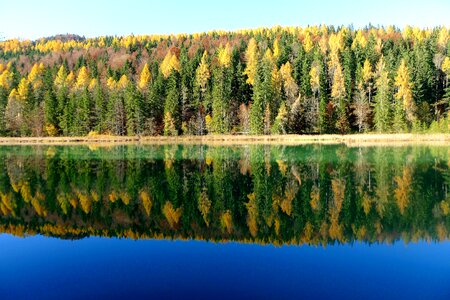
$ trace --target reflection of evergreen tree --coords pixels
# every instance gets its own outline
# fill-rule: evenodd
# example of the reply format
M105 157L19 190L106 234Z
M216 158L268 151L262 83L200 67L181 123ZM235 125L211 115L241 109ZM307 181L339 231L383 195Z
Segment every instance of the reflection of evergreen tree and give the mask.
M450 223L450 213L448 148L442 147L406 147L348 148L344 146L326 146L314 145L298 147L266 146L234 147L165 145L161 146L118 146L110 148L41 146L37 147L0 147L0 167L3 171L0 175L0 231L19 235L38 233L66 238L82 237L92 235L138 238L190 238L216 240L232 240L279 244L286 243L324 244L360 240L369 242L403 240L408 241L423 238L440 240L448 238Z

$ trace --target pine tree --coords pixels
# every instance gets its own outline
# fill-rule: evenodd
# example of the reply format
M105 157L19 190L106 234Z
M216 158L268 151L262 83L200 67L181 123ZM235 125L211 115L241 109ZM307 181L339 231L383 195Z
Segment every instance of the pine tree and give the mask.
M375 96L374 111L374 121L375 129L379 132L388 132L390 128L391 120L391 108L392 94L390 84L390 82L383 58L381 58L377 65L377 69L378 77L376 80L375 84L377 91Z
M264 134L264 115L269 113L265 112L267 104L270 108L270 105L273 100L273 87L272 74L273 66L270 60L271 55L268 49L263 59L258 63L253 89L253 100L250 112L250 134Z
M181 126L180 113L180 106L181 102L179 82L179 73L175 71L172 71L167 80L167 93L165 101L164 110L164 135L178 135L179 130Z
M142 105L143 105L141 96L137 90L134 84L130 82L125 89L124 100L127 124L127 135L138 135L142 134L144 127L144 116L143 109Z
M230 106L231 106L232 79L231 68L231 49L228 43L225 48L219 48L218 55L219 67L215 70L213 83L212 100L212 125L215 133L223 134L224 133L230 132L231 126Z

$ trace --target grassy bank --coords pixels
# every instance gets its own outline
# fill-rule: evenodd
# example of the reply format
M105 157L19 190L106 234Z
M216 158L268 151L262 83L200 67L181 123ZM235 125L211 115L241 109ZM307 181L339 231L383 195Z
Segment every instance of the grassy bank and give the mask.
M166 137L164 136L113 136L106 135L75 137L6 137L0 138L0 145L30 145L34 144L51 145L82 144L98 144L102 145L115 144L160 144L173 143L196 144L231 145L260 144L270 144L297 145L314 143L331 144L364 145L381 145L425 143L426 144L450 144L450 134L352 134L348 135L273 135L267 136L263 135L259 136L245 135L219 135Z

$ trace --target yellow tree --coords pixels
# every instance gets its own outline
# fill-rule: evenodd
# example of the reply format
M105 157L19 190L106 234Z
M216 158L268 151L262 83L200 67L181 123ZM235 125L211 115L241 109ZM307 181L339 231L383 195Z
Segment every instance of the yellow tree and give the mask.
M333 75L333 79L331 95L334 101L334 104L337 105L337 120L336 127L341 133L345 133L349 128L348 119L346 114L345 97L346 94L344 78L343 74L342 69L339 62L335 67Z
M311 36L311 35L308 31L305 36L303 40L303 47L305 51L305 52L309 53L313 48L314 46Z
M220 66L227 68L231 65L231 48L229 43L227 43L225 47L223 47L221 46L218 51L218 61Z
M206 51L204 51L204 52L199 65L196 71L196 82L198 86L199 86L202 93L206 93L206 85L210 77L210 74L208 62L208 55Z
M65 85L66 80L67 76L67 73L65 69L64 65L61 65L61 66L58 71L57 75L54 81L55 86L56 86L59 88Z
M5 90L9 90L11 86L13 78L13 74L7 69L1 73L0 78L0 87L4 88Z
M280 73L283 83L284 90L286 94L288 102L289 106L290 105L294 102L298 95L298 86L292 76L292 67L289 61L288 61L280 67Z
M446 74L446 87L448 86L448 82L450 74L450 59L447 55L447 57L445 57L443 62L441 66L442 71Z
M372 69L372 67L368 59L366 59L363 65L362 72L362 76L364 84L366 87L368 92L369 100L369 104L371 103L372 81L372 79L374 75Z
M138 85L139 89L144 90L147 88L152 76L151 75L149 68L147 63L146 63L143 68L140 74Z
M395 85L397 89L395 96L397 100L402 102L403 108L406 113L407 119L411 122L415 119L414 115L415 105L412 94L411 81L410 82L409 70L404 59L402 59L400 66L397 72L397 75L395 79Z
M251 38L248 44L247 49L245 53L245 59L247 64L243 74L247 75L247 80L246 82L251 85L255 84L254 83L257 70L258 58L258 51L256 41L254 38Z
M82 89L87 88L90 82L90 79L89 74L86 67L84 66L82 66L79 71L78 74L75 86L77 89Z
M180 63L178 58L176 54L172 53L173 52L169 50L161 64L160 67L162 73L165 78L168 78L172 70L180 71Z

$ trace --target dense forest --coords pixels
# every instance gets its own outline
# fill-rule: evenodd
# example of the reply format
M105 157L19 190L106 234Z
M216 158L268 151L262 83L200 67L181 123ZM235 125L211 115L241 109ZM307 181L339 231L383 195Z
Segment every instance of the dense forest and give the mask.
M311 145L299 147L257 145L241 147L227 147L164 145L159 146L143 146L90 147L16 146L0 147L0 231L21 236L39 234L72 239L88 236L105 236L135 238L165 238L252 242L279 244L329 244L362 241L368 243L427 240L447 240L450 235L450 168L448 147L378 147L350 148L340 145Z
M362 132L449 132L447 112L450 98L450 75L449 30L443 27L428 29L406 27L402 30L392 27L367 27L363 29L326 26L303 27L279 27L227 32L216 31L193 34L84 38L74 35L61 35L35 41L11 40L0 42L0 134L6 136L76 136L90 134L133 135L275 134L343 133Z

